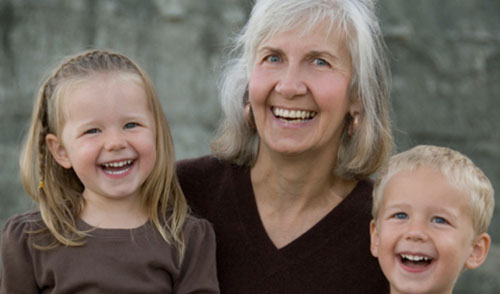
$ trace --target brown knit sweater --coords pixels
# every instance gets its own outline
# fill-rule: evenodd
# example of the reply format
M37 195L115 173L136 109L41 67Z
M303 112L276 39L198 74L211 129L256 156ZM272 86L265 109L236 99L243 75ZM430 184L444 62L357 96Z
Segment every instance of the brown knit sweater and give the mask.
M207 219L214 224L217 243L217 265L221 293L236 294L311 294L334 293L348 294L353 293L389 293L389 286L375 258L371 256L369 248L369 229L372 185L371 181L360 181L353 191L336 207L317 224L293 242L280 249L276 248L266 233L258 213L251 183L249 168L230 164L206 155L206 157L178 162L177 171L182 188L194 213Z

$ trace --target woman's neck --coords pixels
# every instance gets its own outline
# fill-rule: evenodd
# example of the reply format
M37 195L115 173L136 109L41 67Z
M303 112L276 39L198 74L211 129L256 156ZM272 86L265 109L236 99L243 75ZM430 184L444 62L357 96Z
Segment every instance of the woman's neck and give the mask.
M290 156L273 154L270 157L268 152L260 153L255 165L251 168L251 178L257 200L264 201L279 206L285 205L305 208L311 204L319 202L331 201L338 202L342 201L350 192L354 187L357 181L347 180L342 178L334 174L335 159L334 152L328 156Z
M331 211L350 193L356 184L353 180L346 180L334 175L333 168L335 161L331 158L321 158L312 156L311 158L301 157L267 156L260 153L255 165L251 169L251 179L258 211L262 222L269 237L277 248L282 248L309 230Z

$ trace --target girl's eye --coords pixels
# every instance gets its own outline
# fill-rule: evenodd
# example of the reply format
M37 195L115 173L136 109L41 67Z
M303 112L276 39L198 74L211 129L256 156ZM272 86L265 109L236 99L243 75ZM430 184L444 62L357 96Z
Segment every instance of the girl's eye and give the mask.
M84 132L86 133L83 134L95 134L99 132L100 131L96 128L91 128L93 129L90 129Z
M280 58L276 55L268 55L270 56L266 57L266 61L271 63L275 63L280 62Z
M397 213L396 213L392 216L396 219L407 219L408 217L409 216L405 213L403 212L399 212Z
M319 58L315 58L313 62L314 62L315 65L322 66L329 66L330 64L326 61L323 59Z
M432 220L432 222L440 224L447 224L449 223L445 218L436 216L437 217L433 217Z
M138 125L138 124L134 122L129 122L131 123L128 123L123 127L127 129L134 128Z

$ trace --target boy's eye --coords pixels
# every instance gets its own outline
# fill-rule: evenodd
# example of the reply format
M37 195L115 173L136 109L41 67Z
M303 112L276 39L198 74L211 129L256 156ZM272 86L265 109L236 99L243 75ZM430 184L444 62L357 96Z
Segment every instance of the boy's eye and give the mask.
M280 58L276 55L268 55L270 56L266 57L266 61L271 63L275 63L280 62Z
M397 212L399 213L395 213L393 217L396 219L407 219L408 217L408 215L406 213L402 212Z
M447 224L449 223L446 219L442 217L437 216L432 218L432 222L440 224Z
M129 122L131 123L128 123L123 127L127 129L134 128L138 125L138 124L134 122Z

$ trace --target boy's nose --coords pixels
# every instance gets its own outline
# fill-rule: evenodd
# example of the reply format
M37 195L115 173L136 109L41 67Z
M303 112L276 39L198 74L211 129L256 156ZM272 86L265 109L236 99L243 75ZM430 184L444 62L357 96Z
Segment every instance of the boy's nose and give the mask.
M405 233L405 239L413 241L426 241L428 238L425 227L425 225L417 221L414 221L410 223L410 224L407 231Z
M277 92L286 98L290 99L296 96L305 95L307 92L307 87L302 78L301 75L300 67L295 65L289 65L283 73L275 88L276 92Z

